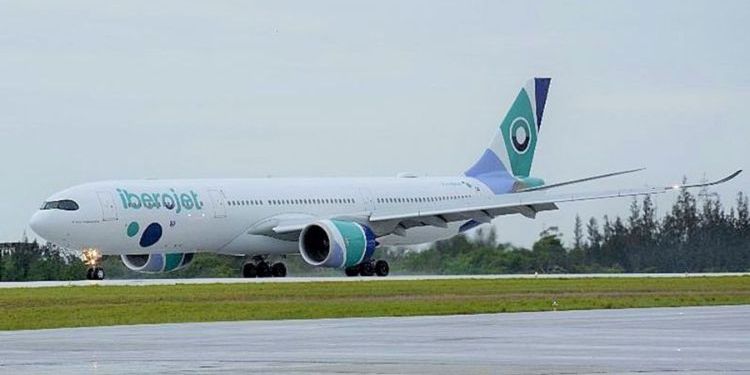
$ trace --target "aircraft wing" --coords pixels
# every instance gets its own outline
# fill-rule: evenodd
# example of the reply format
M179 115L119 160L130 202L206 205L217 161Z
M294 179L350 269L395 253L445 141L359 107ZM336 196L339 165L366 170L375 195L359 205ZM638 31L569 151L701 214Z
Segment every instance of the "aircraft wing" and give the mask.
M478 203L473 206L465 206L428 211L410 212L375 213L369 217L370 223L393 222L397 223L394 230L395 235L413 226L431 225L444 227L448 222L473 220L479 223L487 223L497 216L519 213L530 218L534 218L537 212L557 209L557 203L625 197L659 194L691 188L711 186L726 182L734 178L743 171L739 170L732 174L719 180L709 182L692 184L680 184L668 186L581 193L555 194L549 194L545 191L532 191L513 193L490 197L484 202Z
M361 217L361 221L367 221L371 225L378 228L379 235L393 234L402 235L406 229L419 226L429 226L446 227L449 222L471 222L475 224L488 223L495 217L505 215L520 214L533 219L538 212L557 210L557 203L660 194L684 189L711 186L730 181L743 171L739 170L719 180L702 183L688 184L679 184L667 186L579 193L549 194L548 190L536 189L488 197L483 201L475 202L473 206L460 205L432 210L420 211L381 211ZM263 234L286 235L299 233L305 226L315 221L315 217L290 220L280 220L267 227ZM618 174L635 172L634 171L616 172ZM583 179L579 182L587 181L591 179ZM564 185L572 183L567 181ZM600 178L605 175L595 177Z

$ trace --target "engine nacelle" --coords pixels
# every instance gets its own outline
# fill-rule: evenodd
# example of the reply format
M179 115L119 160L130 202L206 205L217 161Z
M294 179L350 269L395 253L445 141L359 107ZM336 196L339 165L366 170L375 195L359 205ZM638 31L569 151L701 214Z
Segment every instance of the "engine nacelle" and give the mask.
M337 268L344 268L354 266L371 257L378 244L373 231L368 227L355 222L335 220L322 220L309 225L302 230L299 241L299 248L301 255L306 262L314 266Z
M194 257L194 253L156 253L152 254L121 255L121 259L125 266L134 271L145 273L158 273L174 271L185 267L191 263Z

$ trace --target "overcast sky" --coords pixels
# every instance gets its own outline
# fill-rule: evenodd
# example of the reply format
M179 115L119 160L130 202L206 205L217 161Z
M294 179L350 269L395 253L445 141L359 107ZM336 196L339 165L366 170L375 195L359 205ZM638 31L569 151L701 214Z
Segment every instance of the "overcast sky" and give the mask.
M0 1L0 177L0 240L19 240L30 217L46 197L69 186L94 180L151 177L389 176L405 171L428 175L458 175L482 153L522 83L531 76L553 77L532 173L550 182L634 167L649 167L642 173L578 187L585 191L678 182L685 174L691 179L714 178L748 166L750 133L746 110L750 104L750 1L707 1L579 2L297 1L126 1ZM545 226L559 225L570 241L574 216L627 215L629 199L561 205L561 211L542 214L534 221L521 217L497 218L500 239L528 246ZM739 190L749 192L750 172L717 189L729 205ZM658 198L660 214L667 210L674 198Z

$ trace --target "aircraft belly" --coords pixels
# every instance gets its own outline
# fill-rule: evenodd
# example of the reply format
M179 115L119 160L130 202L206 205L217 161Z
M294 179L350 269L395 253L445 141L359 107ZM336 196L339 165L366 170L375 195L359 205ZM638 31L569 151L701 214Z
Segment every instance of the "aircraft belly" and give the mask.
M389 246L412 245L422 244L450 238L458 234L458 228L460 227L460 223L449 223L447 228L444 228L429 226L411 228L406 230L406 236L389 235L377 239L383 245Z
M222 254L242 255L281 255L299 253L298 241L286 241L262 235L257 235L243 234L225 246L221 248L218 252Z

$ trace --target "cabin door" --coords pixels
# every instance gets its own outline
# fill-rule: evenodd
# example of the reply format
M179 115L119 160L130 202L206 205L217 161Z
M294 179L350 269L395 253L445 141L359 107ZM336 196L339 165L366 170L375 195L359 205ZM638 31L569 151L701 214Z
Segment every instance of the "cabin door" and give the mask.
M364 188L360 188L359 191L361 199L363 204L363 208L367 211L372 212L374 211L374 206L373 197L371 192L370 189Z
M225 218L227 215L227 211L226 207L227 203L224 193L220 190L212 189L208 191L214 207L214 218Z
M117 212L114 199L111 193L106 191L100 191L96 193L102 210L102 221L113 221L117 220Z

